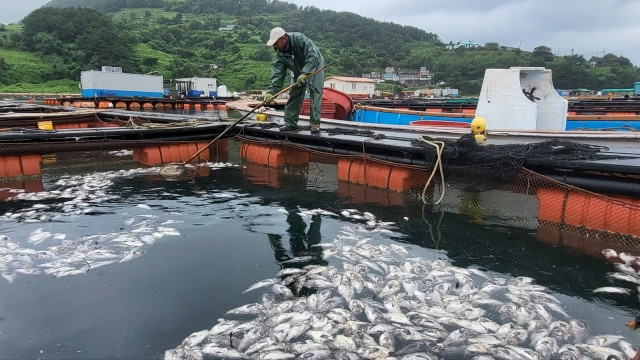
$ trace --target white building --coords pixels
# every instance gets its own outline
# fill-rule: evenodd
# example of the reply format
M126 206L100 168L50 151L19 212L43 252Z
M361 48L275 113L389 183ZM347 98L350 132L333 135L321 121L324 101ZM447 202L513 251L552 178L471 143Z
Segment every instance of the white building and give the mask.
M174 89L188 97L213 97L218 96L217 91L218 91L217 80L214 78L208 78L192 77L190 78L180 78L172 79L172 82Z
M331 76L325 79L324 86L330 88L343 92L354 98L372 97L374 95L376 80L358 77Z

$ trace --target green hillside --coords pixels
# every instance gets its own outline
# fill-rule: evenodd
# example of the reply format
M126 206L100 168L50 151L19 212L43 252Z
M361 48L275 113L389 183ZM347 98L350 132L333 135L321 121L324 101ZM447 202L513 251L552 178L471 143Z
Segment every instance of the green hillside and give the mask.
M314 40L328 61L334 61L326 75L359 76L363 73L384 71L386 67L414 69L424 66L435 73L436 81L457 89L464 95L473 95L479 92L485 69L515 66L544 66L554 71L554 84L559 88L630 88L635 81L640 81L640 70L625 57L612 54L586 59L578 55L559 57L553 55L550 48L542 44L532 52L509 49L496 43L488 43L477 48L448 50L436 34L412 27L377 21L351 13L320 10L314 7L301 7L282 1L258 0L52 0L45 7L34 11L16 25L0 25L0 92L37 91L77 92L80 71L98 69L103 65L118 66L131 73L159 73L167 80L179 77L215 77L233 91L247 91L267 88L273 49L265 45L269 30L275 26L282 26L288 31L301 31ZM226 25L234 25L232 30L219 30ZM402 86L396 83L395 90L402 91Z

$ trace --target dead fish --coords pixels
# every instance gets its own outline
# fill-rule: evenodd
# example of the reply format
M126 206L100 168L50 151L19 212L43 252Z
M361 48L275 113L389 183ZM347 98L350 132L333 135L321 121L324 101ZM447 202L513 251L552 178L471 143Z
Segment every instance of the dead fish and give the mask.
M628 358L632 359L637 353L638 352L638 348L634 345L627 341L623 339L619 341L619 346L620 348Z
M589 338L586 342L586 344L600 346L609 346L618 342L619 340L624 339L624 337L619 335L600 335Z
M575 345L571 344L565 344L558 349L558 353L560 360L578 360L581 358L581 354L579 350Z
M263 353L259 353L255 358L259 360L275 360L292 359L296 357L295 354L279 350L274 350L272 351L268 351Z
M2 277L10 283L11 283L14 281L16 274L15 272L11 271L2 271L0 274Z
M271 278L267 279L261 280L251 285L246 289L242 292L243 294L259 288L272 285L277 283L279 280L275 278Z
M588 325L584 320L578 319L571 319L570 322L571 331L573 335L575 343L579 343L583 342L586 337L588 333Z
M629 295L631 291L630 290L630 289L618 287L601 287L593 290L594 293L605 293L614 294Z
M288 287L278 284L273 284L272 286L272 290L276 297L280 299L287 300L292 299L294 296L292 291Z
M230 359L245 359L246 357L241 353L234 349L227 348L219 346L214 343L210 343L202 346L202 352L203 354L219 358Z
M308 273L306 269L295 268L291 267L292 268L284 268L279 271L276 273L276 277L285 277L293 275Z
M191 347L199 345L209 334L209 330L204 330L196 332L195 332L188 336L183 340L182 345L187 347Z
M576 344L577 347L584 350L589 354L596 356L601 359L606 359L610 356L614 356L620 359L626 358L623 353L614 349L608 347L586 344Z
M333 342L335 338L325 331L310 330L306 332L306 336L310 338L313 341L317 343L323 344L327 342Z
M355 341L350 337L343 335L336 335L334 339L333 345L336 349L340 350L351 351L355 351L357 348Z
M402 286L398 280L389 280L383 288L379 291L378 296L378 297L383 298L386 296L393 294L400 290Z
M308 360L320 360L331 359L332 357L332 351L330 350L312 350L299 355L297 359Z
M229 315L257 315L261 313L265 310L264 306L262 304L254 303L250 303L252 304L247 304L227 311L226 314Z
M640 284L640 278L639 276L626 273L617 272L613 272L608 274L608 276L614 279L630 282L636 284Z
M365 306L363 302L361 300L357 299L352 299L348 302L348 306L351 311L354 315L358 315L362 314L365 310Z
M608 259L617 258L618 256L616 250L612 249L604 249L600 252Z
M253 328L246 332L240 341L234 348L239 351L243 351L260 340L267 338L270 334L270 329L263 326L258 326Z
M145 252L145 250L141 248L138 248L124 253L124 257L120 260L120 262L124 262L132 260L138 257L143 255Z
M302 256L294 257L290 259L283 261L279 262L282 264L294 264L301 263L310 262L316 259L316 258L317 257L308 255L309 256Z
M558 347L556 338L552 337L544 337L537 341L534 348L537 353L544 359L550 359L551 355L557 353Z

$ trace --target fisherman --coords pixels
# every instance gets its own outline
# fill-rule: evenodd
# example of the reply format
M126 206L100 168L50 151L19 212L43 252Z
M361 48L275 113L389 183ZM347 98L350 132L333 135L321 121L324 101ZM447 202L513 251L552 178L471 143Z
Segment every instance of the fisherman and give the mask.
M297 86L293 86L289 93L289 98L285 106L285 126L281 127L279 131L293 131L297 130L299 115L307 85L309 90L310 104L310 115L311 133L319 133L322 97L324 82L324 70L320 71L308 79L309 74L326 65L321 53L311 40L303 34L298 32L287 33L282 27L276 27L271 30L267 45L272 45L276 53L271 68L271 83L263 102L269 105L274 99L274 94L282 89L287 70L293 71Z

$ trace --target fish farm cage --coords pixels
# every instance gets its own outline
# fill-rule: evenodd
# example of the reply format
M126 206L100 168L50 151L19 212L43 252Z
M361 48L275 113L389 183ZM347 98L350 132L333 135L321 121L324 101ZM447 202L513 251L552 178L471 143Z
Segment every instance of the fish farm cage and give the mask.
M519 146L493 153L488 150L484 155L465 153L464 144L424 138L418 145L424 148L423 163L419 165L397 162L390 155L386 160L377 154L353 151L342 153L331 153L285 139L260 139L244 135L242 131L226 139L210 143L204 135L187 135L174 139L81 139L74 141L44 141L5 143L0 148L0 200L10 201L16 194L45 191L42 178L72 171L87 173L130 168L148 168L149 178L160 181L175 181L214 176L211 164L226 163L241 165L241 170L246 179L258 185L281 188L297 183L323 191L333 191L346 202L367 203L395 207L405 206L409 202L422 202L423 212L455 212L470 216L480 222L485 220L536 231L538 240L559 247L571 248L596 257L602 257L601 251L605 248L636 253L640 248L640 201L638 197L596 193L563 183L524 167L522 156L531 156L531 147ZM181 164L189 159L184 172L177 174L162 174L162 166L172 163ZM597 148L572 149L582 156L596 156ZM435 230L430 236L437 236L437 224L429 224ZM545 155L541 144L538 154Z

